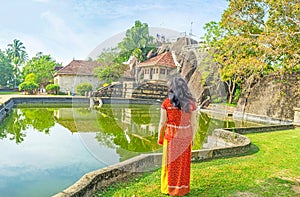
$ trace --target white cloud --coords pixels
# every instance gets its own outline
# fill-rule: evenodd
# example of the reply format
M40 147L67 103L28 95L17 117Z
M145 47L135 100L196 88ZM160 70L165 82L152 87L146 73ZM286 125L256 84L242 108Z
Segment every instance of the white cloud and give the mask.
M42 14L42 17L47 27L47 28L43 30L43 36L48 44L51 48L52 54L54 54L58 57L60 57L64 65L70 62L73 58L78 59L85 59L91 50L96 46L95 42L96 37L94 33L88 30L80 31L82 32L75 31L71 24L65 22L65 20L51 12L46 12Z
M21 40L24 44L26 48L27 54L28 52L29 57L33 57L35 56L37 52L43 52L43 54L49 54L50 52L50 51L47 46L46 43L42 42L43 41L38 38L34 36L28 35L23 34L25 35L22 35Z
M75 5L74 6L76 11L82 16L86 18L91 19L99 17L105 19L118 19L124 17L136 15L136 14L151 10L159 10L163 8L162 5L156 2L150 1L137 2L119 1L113 1L93 0L88 0L84 1L77 1Z
M16 1L10 1L0 8L5 15L5 20L1 21L0 36L0 47L3 49L16 38L21 40L25 45L30 55L33 56L39 51L49 54L58 61L67 64L73 59L85 59L88 55L98 44L114 35L127 30L133 26L135 20L140 20L141 22L148 23L149 27L169 28L181 32L185 32L189 33L191 26L191 22L193 22L193 33L200 37L203 24L221 17L221 12L226 2L225 0L189 0L183 1L175 0L171 3L163 0L129 0L70 0L65 1L53 0L32 0L22 4L22 6L16 6ZM28 13L22 16L23 12L17 10L16 12L5 12L5 10L11 10L12 7L21 8ZM28 22L20 22L16 18L21 18Z

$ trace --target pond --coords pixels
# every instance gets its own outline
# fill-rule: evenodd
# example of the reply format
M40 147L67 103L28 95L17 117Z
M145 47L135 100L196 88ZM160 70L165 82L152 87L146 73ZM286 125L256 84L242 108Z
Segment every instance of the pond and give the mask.
M160 105L104 105L101 109L97 110L79 107L59 107L51 106L37 107L19 106L13 109L9 116L4 119L0 125L0 192L2 197L45 196L50 196L63 190L76 182L82 176L88 172L114 164L142 153L161 152L161 147L156 144L158 126L160 115ZM215 128L230 127L251 126L256 123L247 123L236 121L215 119L206 114L201 113L199 116L199 128L195 138L194 149L200 149L206 138Z

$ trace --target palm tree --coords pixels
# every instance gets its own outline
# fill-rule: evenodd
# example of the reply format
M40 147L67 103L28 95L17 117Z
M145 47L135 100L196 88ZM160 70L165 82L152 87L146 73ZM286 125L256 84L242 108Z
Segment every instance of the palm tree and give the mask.
M26 51L24 50L26 49L22 42L20 40L16 39L14 39L12 44L8 44L8 48L7 48L6 52L9 58L14 65L14 72L15 88L17 84L17 79L19 78L20 74L20 67L25 63L28 58L28 55Z

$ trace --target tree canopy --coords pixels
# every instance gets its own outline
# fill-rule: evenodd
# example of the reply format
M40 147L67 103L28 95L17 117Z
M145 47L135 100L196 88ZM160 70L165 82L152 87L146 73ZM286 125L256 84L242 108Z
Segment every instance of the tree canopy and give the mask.
M105 81L106 83L110 83L119 79L123 74L126 67L123 62L127 62L132 55L139 61L144 61L149 51L156 48L153 41L154 39L149 33L148 24L142 23L139 21L135 21L135 25L126 31L126 34L123 40L118 44L118 48L112 49L107 49L102 52L98 57L97 61L103 65L102 67L98 67L95 71L99 79Z
M278 73L291 72L300 72L300 6L300 2L296 0L231 0L228 7L223 14L220 22L211 22L205 25L206 33L204 37L207 44L213 48L214 57L216 62L218 63L222 80L227 83L230 94L229 102L231 102L236 88L238 87L245 91L259 78L272 72Z
M13 69L14 69L12 64L11 64L9 59L7 57L5 53L0 50L0 72L1 70L0 86L1 88L6 87L11 87L13 86L14 78Z
M28 55L26 51L24 50L26 49L24 45L20 40L16 39L14 39L12 44L7 44L8 48L6 50L7 55L11 62L14 66L14 85L16 86L20 83L21 79L21 67L24 65L28 58Z
M128 60L131 55L134 55L133 53L135 50L135 55L138 49L140 50L139 55L140 61L142 61L146 59L147 53L151 50L155 48L154 39L151 35L150 37L148 25L147 23L141 23L139 20L135 21L135 25L126 31L126 34L123 40L118 45L118 46L120 50L120 56L125 55L127 60Z
M55 68L56 66L60 66L62 65L58 63L49 55L45 55L41 52L38 52L35 57L28 61L24 67L23 72L24 76L26 76L29 74L34 73L36 77L37 81L36 82L41 86L46 87L47 84L53 80L54 75L56 71Z
M120 58L119 54L116 49L106 49L106 50L102 52L99 56L97 60L101 65L102 66L97 67L94 71L98 78L102 81L109 84L113 82L113 81L117 81L122 75L124 71L125 67L123 63L125 61L121 56Z

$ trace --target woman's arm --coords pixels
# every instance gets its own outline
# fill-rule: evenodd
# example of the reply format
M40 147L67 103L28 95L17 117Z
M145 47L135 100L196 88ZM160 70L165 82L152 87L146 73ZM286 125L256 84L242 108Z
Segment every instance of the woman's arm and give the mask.
M165 109L161 108L161 113L160 118L158 137L158 144L162 145L163 143L163 133L165 129L168 118L167 120L167 113Z

